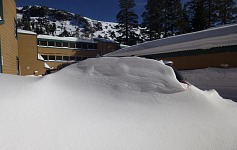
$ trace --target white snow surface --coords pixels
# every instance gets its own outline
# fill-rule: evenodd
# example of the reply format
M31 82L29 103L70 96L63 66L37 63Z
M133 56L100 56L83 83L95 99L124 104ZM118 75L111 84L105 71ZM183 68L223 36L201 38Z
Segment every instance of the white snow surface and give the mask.
M17 29L17 32L20 33L34 35L38 35L34 32L20 29Z
M133 57L125 58L109 58L103 57L89 59L67 67L56 73L41 77L25 77L10 75L0 74L0 149L5 150L11 150L15 149L22 150L79 150L95 150L126 149L133 150L143 149L150 150L154 149L165 150L209 150L213 149L218 150L232 150L237 149L237 105L235 102L221 98L215 90L203 91L191 85L187 86L178 82L175 78L173 70L159 61Z
M229 98L237 102L237 68L204 68L206 69L202 69L190 70L180 71L187 81L191 82L192 84L201 89L215 89L221 96L225 98Z

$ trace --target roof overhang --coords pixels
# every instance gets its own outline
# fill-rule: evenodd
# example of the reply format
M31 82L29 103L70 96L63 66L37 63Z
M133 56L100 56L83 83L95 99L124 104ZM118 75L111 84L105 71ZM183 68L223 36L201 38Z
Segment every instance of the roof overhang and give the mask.
M111 53L104 55L107 56L141 56L145 55L158 54L174 52L193 50L200 49L208 49L216 47L230 46L237 45L237 24L233 24L233 25L224 26L216 28L210 28L210 29L197 32L170 37L163 39L156 40L144 43L134 46L118 50Z

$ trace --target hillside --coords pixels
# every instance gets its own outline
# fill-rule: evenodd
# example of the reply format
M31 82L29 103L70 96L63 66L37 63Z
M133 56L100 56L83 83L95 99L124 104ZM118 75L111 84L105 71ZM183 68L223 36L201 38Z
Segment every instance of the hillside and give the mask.
M116 40L116 38L120 36L118 24L116 23L93 20L89 18L62 10L51 8L44 6L27 6L23 7L17 7L17 18L18 28L21 29L30 30L35 32L38 34L43 34L59 36L63 36L87 38L104 38L112 40ZM138 29L134 29L139 36L141 32L141 30L139 27ZM141 36L138 38L143 39L143 37Z

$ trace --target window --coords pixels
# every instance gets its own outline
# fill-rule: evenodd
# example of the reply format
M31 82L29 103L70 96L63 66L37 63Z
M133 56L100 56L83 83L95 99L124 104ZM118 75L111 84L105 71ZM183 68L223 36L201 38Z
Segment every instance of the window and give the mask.
M69 61L69 56L63 56L63 60Z
M85 49L87 49L87 45L86 44L82 44L82 48Z
M14 19L14 27L15 33L15 37L18 37L17 30L17 22L15 18Z
M56 47L62 47L62 43L60 42L56 42Z
M90 49L94 49L94 48L93 44L89 44L88 47Z
M81 48L81 46L82 48L81 43L76 43L76 48Z
M69 47L71 48L75 48L75 43L70 43Z
M46 55L40 55L42 56L44 60L48 60L48 56Z
M4 23L3 18L4 20L3 15L3 5L2 0L0 0L0 24L3 24Z
M81 61L81 57L79 56L77 56L76 59L76 61Z
M49 60L55 60L55 56L50 55L49 58Z
M47 46L47 41L40 41L40 45L43 46Z
M48 42L48 46L54 46L54 42Z
M62 60L62 56L56 56L56 60Z
M73 61L75 60L75 56L70 56L70 60L74 60Z
M94 47L94 49L97 49L97 44L95 44Z
M63 46L64 47L68 47L68 43L65 43L64 41Z

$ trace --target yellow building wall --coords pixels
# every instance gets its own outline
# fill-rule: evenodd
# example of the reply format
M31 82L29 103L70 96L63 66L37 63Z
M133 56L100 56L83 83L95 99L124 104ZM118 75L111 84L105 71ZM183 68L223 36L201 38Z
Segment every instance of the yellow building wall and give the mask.
M17 39L15 35L15 23L14 19L16 18L16 7L15 0L2 0L3 10L3 16L4 24L0 25L0 35L2 63L2 73L11 74L18 74L18 64L17 60L18 54L18 48Z
M169 61L173 61L174 63L175 68L182 70L191 69L197 69L211 67L224 67L226 66L224 65L229 65L225 67L236 67L237 67L237 52L228 52L224 53L220 53L208 54L189 56L174 57L164 58L160 58L160 59Z
M44 74L46 70L44 67L44 62L39 60L38 61L37 43L37 35L25 34L19 33L18 36L19 55L20 69L20 74L23 75L31 75L35 74L36 75L40 75Z
M38 49L38 53L42 55L55 56L78 56L83 57L92 58L96 57L99 52L96 50L79 50L63 48L47 47L43 47L39 46ZM72 61L57 61L59 60L53 61L51 60L47 61L48 60L44 61L51 67L49 68L55 68L55 69L60 65L70 63L72 63Z
M115 43L107 43L98 41L98 45L97 45L99 52L100 50L100 55L103 56L103 55L114 51L119 49L120 48L119 44Z

